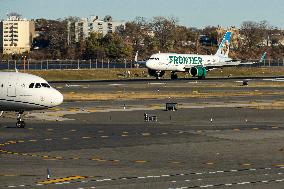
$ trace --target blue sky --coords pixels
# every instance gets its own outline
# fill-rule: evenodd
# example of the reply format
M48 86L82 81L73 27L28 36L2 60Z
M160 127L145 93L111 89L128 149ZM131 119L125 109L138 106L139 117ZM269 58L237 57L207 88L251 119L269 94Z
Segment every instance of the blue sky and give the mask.
M6 13L13 12L17 12L29 19L36 18L47 18L51 19L64 18L70 16L88 17L92 15L96 15L103 17L106 15L112 15L114 20L132 20L137 16L141 16L149 19L155 16L173 16L179 19L179 24L187 26L201 28L210 25L215 26L220 25L224 27L233 26L240 26L243 21L259 21L266 20L272 25L284 29L284 0L0 0L0 19L6 19Z

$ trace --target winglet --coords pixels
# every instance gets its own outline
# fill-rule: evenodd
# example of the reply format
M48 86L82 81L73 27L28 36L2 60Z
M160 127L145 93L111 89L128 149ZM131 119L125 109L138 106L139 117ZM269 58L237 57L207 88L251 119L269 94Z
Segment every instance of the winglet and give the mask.
M260 63L262 63L264 61L267 54L267 52L264 52L264 53L261 58L259 62Z

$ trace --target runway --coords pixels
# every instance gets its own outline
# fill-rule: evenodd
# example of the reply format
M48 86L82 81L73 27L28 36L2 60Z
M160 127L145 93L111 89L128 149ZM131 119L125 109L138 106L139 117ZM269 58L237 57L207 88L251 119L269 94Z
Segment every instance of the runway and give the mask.
M165 93L184 93L198 91L199 96L183 98L135 99L129 99L65 102L59 107L46 111L31 112L26 115L27 129L14 129L15 118L9 113L1 120L0 131L1 136L0 143L0 188L69 188L73 189L106 188L243 188L283 188L284 182L284 149L283 102L284 83L273 81L265 81L261 80L249 81L249 85L244 87L236 80L219 80L217 81L200 81L196 82L186 81L169 82L165 81L157 82L140 81L128 83L117 82L113 83L99 82L94 83L72 84L59 83L54 85L64 93L109 93L114 94L119 91ZM178 102L178 111L165 111L165 102ZM144 122L144 113L156 115L158 122ZM225 95L224 93L235 94L239 95ZM206 94L218 94L212 96Z

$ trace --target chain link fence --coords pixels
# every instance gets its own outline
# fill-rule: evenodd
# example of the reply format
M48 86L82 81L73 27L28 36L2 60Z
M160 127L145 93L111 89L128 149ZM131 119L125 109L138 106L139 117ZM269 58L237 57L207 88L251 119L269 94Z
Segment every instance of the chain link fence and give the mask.
M99 59L91 60L33 60L27 59L29 60L25 60L19 59L21 60L4 60L0 61L0 70L15 70L15 68L22 70L22 69L31 70L59 70L74 69L72 70L79 69L108 69L123 68L127 69L132 68L145 67L145 65L137 65L134 61L124 60L121 61L105 59L107 60L97 60ZM245 67L267 67L284 66L284 59L273 60L271 59L267 59L260 63L259 60L248 60L244 62L250 62L254 64L245 65Z
M34 70L51 70L82 69L108 69L123 68L127 69L132 68L137 68L135 67L139 66L132 61L125 60L119 61L115 61L107 59L107 60L74 60L33 60L27 59L29 60L25 60L19 59L21 60L4 60L0 61L0 69L3 70L14 70L15 68L19 69Z

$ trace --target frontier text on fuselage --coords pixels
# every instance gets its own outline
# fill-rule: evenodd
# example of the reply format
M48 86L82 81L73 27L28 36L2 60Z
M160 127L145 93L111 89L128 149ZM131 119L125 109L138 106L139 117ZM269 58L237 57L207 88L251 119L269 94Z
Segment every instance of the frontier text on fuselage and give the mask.
M169 56L170 62L168 63L181 64L186 64L201 65L203 60L201 57L191 57L187 56L189 57L183 56Z

